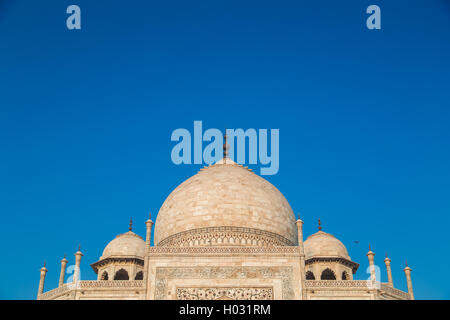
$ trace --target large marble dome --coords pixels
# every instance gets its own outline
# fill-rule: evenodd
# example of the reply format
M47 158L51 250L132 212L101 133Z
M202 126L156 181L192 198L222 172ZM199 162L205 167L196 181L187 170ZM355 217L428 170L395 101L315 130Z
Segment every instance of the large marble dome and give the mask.
M298 240L294 214L288 202L279 190L266 180L226 157L213 165L203 168L196 174L181 184L170 194L161 207L156 219L154 244L160 246L168 245L175 246L275 246L296 245Z

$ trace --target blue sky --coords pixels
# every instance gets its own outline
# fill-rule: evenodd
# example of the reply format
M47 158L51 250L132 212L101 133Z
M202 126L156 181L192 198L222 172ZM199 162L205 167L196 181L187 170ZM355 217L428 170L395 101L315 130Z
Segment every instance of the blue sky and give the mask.
M302 215L306 237L317 230L317 218L322 219L324 231L334 234L346 245L353 260L361 264L355 278L366 279L368 243L373 247L376 263L382 266L382 281L386 281L383 259L386 250L391 258L395 287L406 290L403 268L407 258L411 269L416 299L450 299L450 280L443 271L450 260L447 254L450 201L450 58L450 1L282 1L102 1L24 1L0 0L0 170L1 258L3 278L0 284L0 299L35 299L41 265L47 260L46 290L57 286L61 258L66 252L71 265L79 242L83 250L82 278L96 279L89 265L98 259L105 245L119 233L126 232L131 215L135 221L135 231L143 236L149 211L153 220L166 197L181 182L198 171L199 165L175 166L170 159L172 131L178 128L193 129L193 120L202 120L204 128L280 128L280 169L278 175L265 177L285 195L296 214ZM65 25L66 7L77 3L82 9L82 31L68 31ZM365 27L365 10L370 3L381 6L382 30L370 31Z

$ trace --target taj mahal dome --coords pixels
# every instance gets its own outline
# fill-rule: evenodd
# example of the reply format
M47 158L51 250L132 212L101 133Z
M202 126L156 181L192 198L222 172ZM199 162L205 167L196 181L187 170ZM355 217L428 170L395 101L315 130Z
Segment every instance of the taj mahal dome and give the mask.
M62 258L58 288L44 292L44 286L47 268L41 267L37 300L125 299L176 300L226 299L231 300L314 300L320 299L414 300L411 278L411 269L406 265L404 270L408 287L408 293L394 288L389 257L384 258L388 282L382 284L375 273L374 253L369 249L367 256L370 267L370 279L356 280L352 276L360 266L350 256L345 245L333 235L323 231L319 220L319 230L304 240L301 220L296 220L295 215L287 200L277 188L250 169L236 163L230 159L224 146L224 156L222 160L203 168L196 174L179 185L167 198L159 210L154 227L153 247L151 243L153 221L147 219L145 239L133 232L131 222L128 232L120 234L107 244L98 260L90 265L97 275L97 280L80 280L80 263L83 255L80 248L75 254L75 267L73 277L65 282L67 259Z

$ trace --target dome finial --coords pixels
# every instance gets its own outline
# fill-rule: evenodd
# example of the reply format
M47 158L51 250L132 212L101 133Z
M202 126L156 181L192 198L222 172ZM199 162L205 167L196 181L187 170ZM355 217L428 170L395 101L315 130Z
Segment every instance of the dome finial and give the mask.
M132 218L130 218L129 227L129 231L132 231Z
M229 152L228 148L229 146L227 142L228 136L226 133L224 136L223 153L223 159L225 160L228 156Z
M408 267L408 263L406 259L405 262L406 267Z
M322 230L321 221L322 220L318 219L318 230L321 231Z

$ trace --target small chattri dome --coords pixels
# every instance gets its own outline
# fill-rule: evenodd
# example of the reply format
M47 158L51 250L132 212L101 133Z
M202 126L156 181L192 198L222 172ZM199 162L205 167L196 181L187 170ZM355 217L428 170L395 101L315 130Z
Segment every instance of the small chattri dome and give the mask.
M344 258L348 260L351 260L347 250L343 243L331 234L320 231L308 237L304 244L305 255L306 259L317 257L333 257Z
M107 258L115 257L135 257L143 259L145 255L145 242L142 237L138 235L131 231L125 232L127 233L120 234L107 245L104 250L100 260Z

